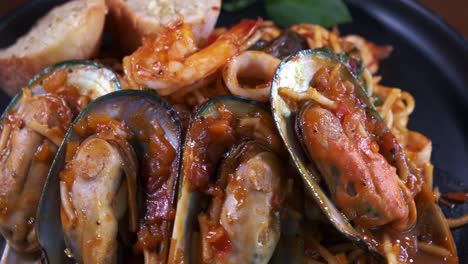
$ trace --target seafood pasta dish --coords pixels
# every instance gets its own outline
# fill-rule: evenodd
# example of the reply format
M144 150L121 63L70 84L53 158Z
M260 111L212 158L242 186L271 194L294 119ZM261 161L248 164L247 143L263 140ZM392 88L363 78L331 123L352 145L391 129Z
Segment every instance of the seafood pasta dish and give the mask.
M42 70L15 97L2 115L0 145L0 231L13 252L50 263L398 263L459 263L450 228L467 224L467 216L447 220L438 206L440 194L433 182L432 146L429 138L407 127L416 99L403 88L382 85L378 66L396 47L378 45L357 35L341 35L336 27L330 30L317 25L299 24L280 29L273 21L259 19L243 20L229 27L216 28L202 40L184 20L166 25L157 33L144 36L137 49L122 58L65 61Z
M336 263L371 261L371 254L349 242L341 241L334 227L372 252L382 256L390 263L406 262L436 259L442 262L456 262L455 250L447 223L437 206L432 184L431 141L419 132L408 130L407 123L415 105L414 98L404 90L379 84L381 77L376 74L379 62L390 54L392 47L378 46L358 36L339 36L338 32L328 31L317 25L301 24L282 31L270 21L243 21L229 29L216 29L213 43L200 50L192 46L190 32L180 24L160 35L145 40L142 47L122 62L128 85L132 87L148 87L167 97L175 105L183 105L190 109L204 103L201 108L216 107L219 114L216 132L209 129L196 141L193 137L203 125L211 127L214 119L194 116L189 127L182 167L182 201L188 184L199 193L207 193L213 199L218 199L211 189L209 173L214 170L213 157L205 157L209 152L221 156L238 137L244 138L275 139L277 133L268 133L261 123L268 118L247 122L235 117L235 110L226 110L225 103L213 102L215 96L231 94L271 105L276 123L289 151L310 158L299 173L309 174L323 192L308 197L306 188L303 201L296 201L300 208L287 208L303 225L304 250L302 257L305 263L317 261ZM230 229L245 220L234 218L233 223L223 225L223 217L230 217L229 183L221 202L216 201L218 207L198 216L204 262L217 256L223 259L240 250L230 236L238 234L242 229ZM335 204L337 211L323 213L311 197ZM173 49L180 49L179 42L171 42L177 38L188 45L184 46L179 58L171 58ZM240 136L238 131L252 122L251 135ZM206 214L217 220L207 225L223 226L205 230ZM324 232L323 225L329 223L325 218L340 222ZM175 219L177 228L179 212L190 209L179 206ZM158 54L150 53L164 46L169 47ZM340 221L351 223L351 229ZM282 113L288 108L289 115ZM280 194L288 196L283 189Z

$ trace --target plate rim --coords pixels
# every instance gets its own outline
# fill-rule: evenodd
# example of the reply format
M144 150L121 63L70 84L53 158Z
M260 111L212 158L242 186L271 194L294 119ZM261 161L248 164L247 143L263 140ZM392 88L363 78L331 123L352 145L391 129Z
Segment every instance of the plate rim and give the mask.
M468 74L465 73L468 68L468 38L465 38L442 17L419 2L415 0L401 0L397 1L391 0L367 1L359 0L345 0L345 2L362 11L397 34L400 35L412 45L419 47L421 52L448 77L454 92L456 92L456 97L457 103L468 105ZM401 12L416 14L410 17L403 14ZM409 29L397 30L403 28L403 25L407 25ZM395 18L402 18L398 22L394 22ZM430 30L424 30L426 26L430 26ZM421 39L430 41L423 42L417 41ZM466 107L465 114L468 115L468 107ZM416 31L415 35L407 33ZM433 47L439 47L435 52Z

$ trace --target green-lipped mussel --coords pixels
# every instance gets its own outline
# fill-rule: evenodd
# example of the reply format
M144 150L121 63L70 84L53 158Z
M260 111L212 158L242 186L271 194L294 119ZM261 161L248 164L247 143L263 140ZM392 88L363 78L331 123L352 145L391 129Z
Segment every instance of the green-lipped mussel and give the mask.
M0 141L0 230L2 235L16 252L27 254L38 253L39 247L34 226L36 210L44 182L56 152L69 126L78 113L91 101L107 93L120 89L120 84L115 73L101 65L88 61L68 61L47 68L32 79L13 99L1 116L0 127L1 132Z
M451 234L443 215L430 194L432 192L424 184L423 171L407 158L404 151L378 114L361 84L335 56L323 51L306 50L289 57L280 64L273 78L271 92L271 106L276 125L289 152L304 181L306 189L338 231L357 244L373 252L376 256L385 255L384 240L400 248L396 257L402 262L419 261L426 259L451 263L456 261L456 252ZM446 256L429 256L417 248L418 243L432 244L447 252ZM428 228L428 222L432 222L432 227Z
M48 176L37 214L37 227L39 241L44 251L45 259L48 263L115 263L119 261L130 262L138 261L144 258L145 263L165 263L168 254L170 238L175 211L175 193L180 157L181 126L178 116L167 103L150 91L125 90L112 93L98 99L83 110L67 133L54 161Z
M189 126L182 156L182 164L176 216L172 238L169 263L261 263L289 261L302 263L302 219L293 217L286 210L284 200L288 198L286 186L292 182L287 170L288 164L282 143L276 132L271 114L256 102L232 96L214 98L202 105L195 114ZM288 201L289 210L298 210L300 204ZM287 161L281 165L283 158Z

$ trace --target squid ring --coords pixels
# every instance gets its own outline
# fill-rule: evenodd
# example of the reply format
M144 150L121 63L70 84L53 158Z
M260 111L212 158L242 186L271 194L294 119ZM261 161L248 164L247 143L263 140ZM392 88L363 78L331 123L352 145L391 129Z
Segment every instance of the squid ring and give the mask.
M270 82L275 71L280 61L280 60L275 57L264 52L250 50L252 51L245 51L227 63L223 70L223 78L227 87L232 94L249 98L254 100L266 102L269 100L270 88ZM244 83L246 79L248 83ZM254 84L249 84L250 82Z

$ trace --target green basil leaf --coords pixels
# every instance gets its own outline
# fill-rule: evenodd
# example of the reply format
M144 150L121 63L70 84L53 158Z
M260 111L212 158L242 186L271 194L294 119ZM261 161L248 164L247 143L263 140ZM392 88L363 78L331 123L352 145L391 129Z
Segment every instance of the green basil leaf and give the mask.
M337 24L351 21L351 16L345 4L340 0L265 0L265 9L269 17L275 21L279 25L286 27L290 26L294 24L303 23L319 24L325 27L331 27Z
M241 10L255 3L257 1L255 0L235 0L231 1L222 3L222 9L229 12L233 12Z

